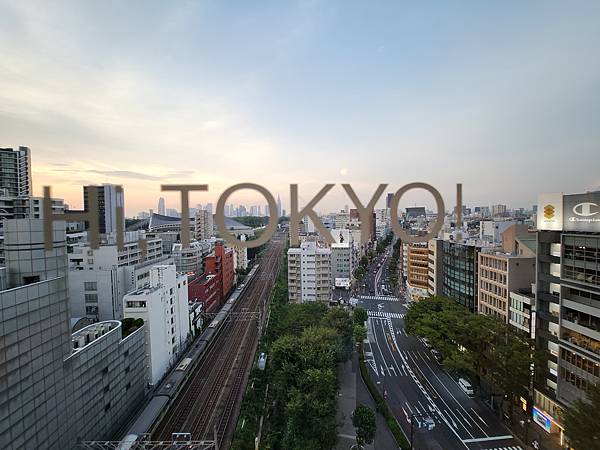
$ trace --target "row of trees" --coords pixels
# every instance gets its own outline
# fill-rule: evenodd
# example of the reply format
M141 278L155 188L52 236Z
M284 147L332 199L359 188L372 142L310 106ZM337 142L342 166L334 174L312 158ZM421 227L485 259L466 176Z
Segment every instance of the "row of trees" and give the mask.
M253 384L246 393L239 420L244 420L244 429L239 425L231 448L238 450L253 449L260 417L264 416L261 443L262 449L289 449L294 450L329 449L334 447L337 439L336 424L336 407L338 383L337 376L337 363L350 357L353 347L354 322L350 314L342 308L331 308L319 303L289 304L287 300L287 271L284 265L274 287L271 305L271 316L267 330L261 342L259 351L267 353L268 361L265 371L254 370L252 374Z
M431 297L412 305L405 317L406 328L409 333L425 337L442 354L444 366L451 370L455 370L471 375L480 384L482 376L494 389L494 394L512 399L516 396L526 397L531 374L531 368L535 361L535 354L527 335L497 318L479 314L473 314L466 308L450 299L442 297ZM512 413L512 400L509 405Z

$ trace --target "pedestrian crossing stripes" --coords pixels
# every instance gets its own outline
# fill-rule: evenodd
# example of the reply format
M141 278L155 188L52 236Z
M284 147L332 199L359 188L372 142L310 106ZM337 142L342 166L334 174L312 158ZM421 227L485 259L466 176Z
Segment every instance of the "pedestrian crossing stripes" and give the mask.
M360 298L362 300L368 300L387 301L400 301L402 300L397 297L390 296L370 295L361 295Z
M522 450L524 449L520 446L506 446L502 447L495 447L487 449L484 450Z
M401 313L377 311L368 311L368 316L370 317L385 318L390 318L403 319L405 316L405 314Z

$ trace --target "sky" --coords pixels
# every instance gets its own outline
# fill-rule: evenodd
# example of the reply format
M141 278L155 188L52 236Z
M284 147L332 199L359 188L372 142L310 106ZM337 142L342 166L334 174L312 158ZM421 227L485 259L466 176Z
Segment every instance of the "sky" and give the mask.
M247 181L264 185L289 208L289 183L299 183L300 203L309 201L325 182L337 185L318 206L323 212L351 204L340 184L350 182L365 204L380 183L388 183L390 193L415 180L428 183L441 191L448 209L454 204L455 183L462 183L464 203L471 206L503 203L513 207L531 207L539 192L582 192L600 187L600 2L521 1L479 2L232 1L0 1L0 147L28 146L32 149L34 193L40 196L44 185L52 186L52 194L75 207L82 206L82 184L111 183L124 185L127 215L154 208L161 195L167 198L167 207L179 208L178 195L160 192L161 184L209 184L209 192L194 194L190 204L212 202L229 186ZM435 207L430 194L413 191L404 201ZM247 190L231 198L235 201L266 204Z

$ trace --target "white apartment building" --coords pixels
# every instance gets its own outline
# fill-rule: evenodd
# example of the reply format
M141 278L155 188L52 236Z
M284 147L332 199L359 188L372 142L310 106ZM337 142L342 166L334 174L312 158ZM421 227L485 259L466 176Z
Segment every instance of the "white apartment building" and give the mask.
M338 229L343 229L348 228L350 220L350 215L348 210L341 210L335 214L335 228Z
M390 230L390 217L388 209L375 209L376 231L376 238L379 239L384 238Z
M209 239L214 234L213 230L214 226L212 212L207 210L197 210L195 217L195 231L196 239L200 240Z
M150 267L156 263L165 264L174 262L162 254L162 244L160 239L148 239L146 256L144 259L137 240L138 233L126 233L125 251L119 252L115 244L103 245L94 251L88 244L73 246L73 252L68 254L68 261L69 273L68 279L69 287L69 300L72 317L87 317L94 320L118 320L123 317L122 302L123 296L128 292L148 283Z
M311 241L301 242L300 247L293 247L288 250L288 286L289 300L293 302L300 302L317 301L328 302L331 298L332 287L331 274L331 249L319 246L317 242Z
M186 348L190 338L187 275L177 273L174 265L156 265L151 268L149 284L125 295L123 299L123 306L124 318L142 319L144 323L146 350L146 355L150 384L156 385L176 360L179 353Z

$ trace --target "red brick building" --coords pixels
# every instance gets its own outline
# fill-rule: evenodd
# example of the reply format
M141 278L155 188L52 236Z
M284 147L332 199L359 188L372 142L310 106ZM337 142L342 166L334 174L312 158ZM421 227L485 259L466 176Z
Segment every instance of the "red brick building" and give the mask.
M200 302L204 304L203 310L206 312L213 312L221 302L221 287L217 275L213 274L207 274L198 277L188 282L188 298L190 302Z
M224 247L223 242L220 241L215 244L215 249L213 253L205 257L205 274L193 280L188 283L188 296L190 301L204 302L204 311L209 312L218 309L229 295L233 287L234 278L233 257L233 249Z

